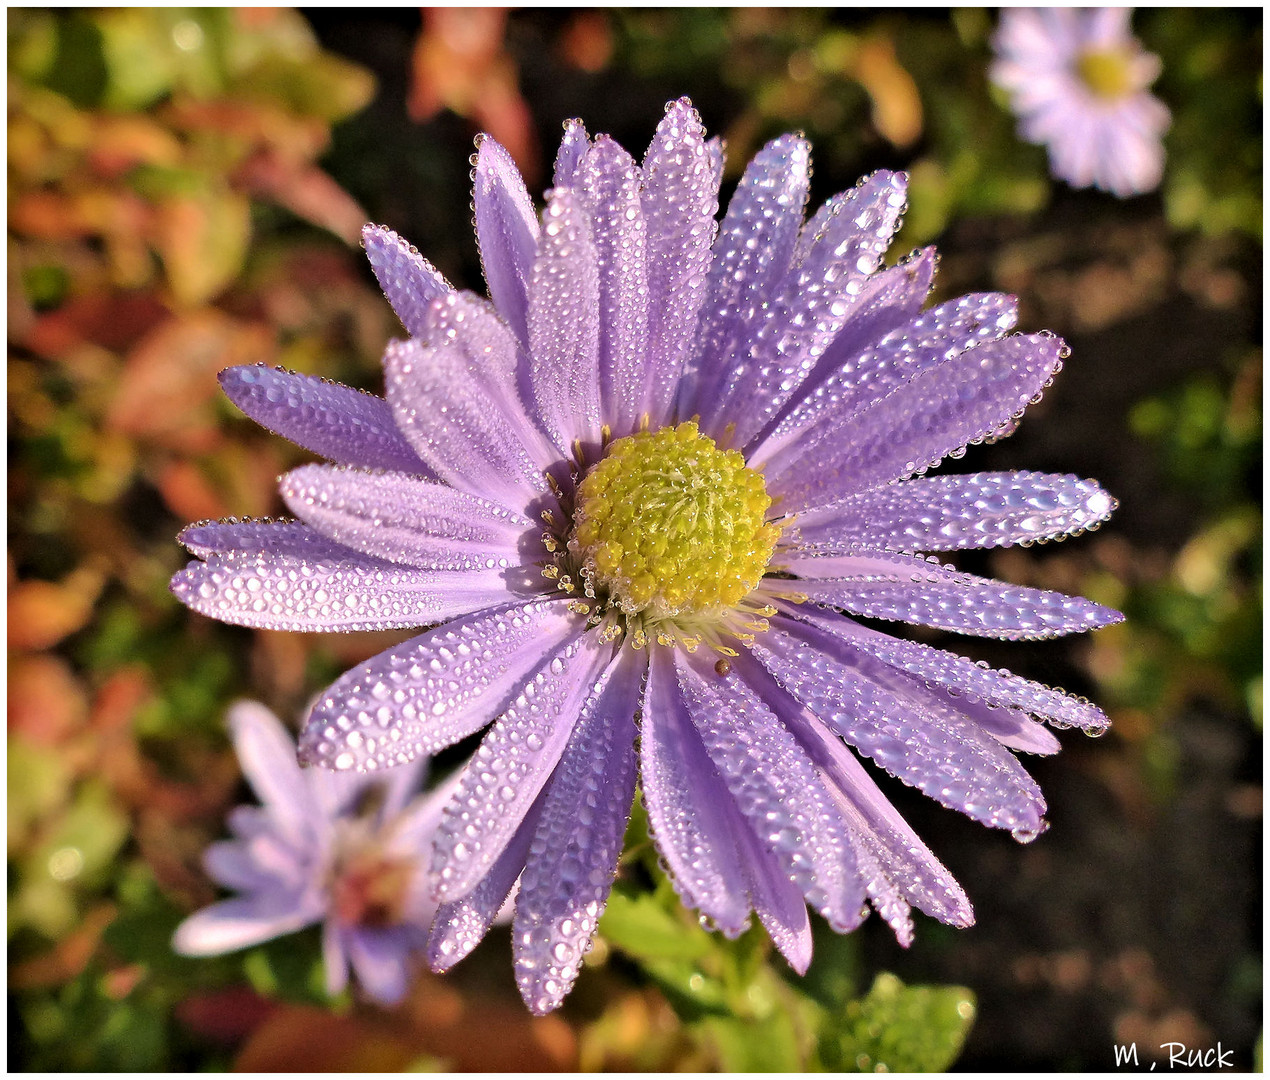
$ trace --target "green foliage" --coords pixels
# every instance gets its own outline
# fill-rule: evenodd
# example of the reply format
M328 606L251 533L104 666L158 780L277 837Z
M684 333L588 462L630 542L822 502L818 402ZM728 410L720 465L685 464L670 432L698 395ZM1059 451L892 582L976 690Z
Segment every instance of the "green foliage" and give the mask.
M975 1015L975 996L964 987L908 987L892 974L879 973L867 995L846 1006L843 1026L833 1028L822 1040L822 1053L826 1067L838 1071L881 1072L939 1072L947 1070L958 1056Z

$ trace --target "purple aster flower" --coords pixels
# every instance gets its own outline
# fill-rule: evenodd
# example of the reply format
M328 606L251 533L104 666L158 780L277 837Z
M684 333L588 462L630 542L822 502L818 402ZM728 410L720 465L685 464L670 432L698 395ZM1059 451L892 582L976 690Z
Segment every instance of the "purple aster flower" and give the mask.
M437 906L429 896L424 849L438 825L453 785L408 802L421 778L427 757L371 775L299 768L291 736L271 712L255 702L239 702L230 712L229 723L242 770L264 805L235 807L228 820L236 839L213 844L204 855L205 868L213 881L242 895L219 902L185 919L176 931L173 944L178 953L193 956L213 955L248 947L322 922L327 991L334 996L346 987L350 963L365 994L386 1006L400 1001L408 986L411 956L421 951Z
M1144 51L1130 30L1131 8L1006 8L992 42L997 58L991 69L991 79L1010 95L1012 109L1021 119L1020 132L1025 141L1048 146L1051 174L1078 188L1095 186L1121 197L1152 191L1160 184L1165 157L1161 139L1170 124L1170 111L1146 90L1160 74L1159 58Z
M303 760L338 770L376 770L431 753L492 724L443 813L432 851L438 911L427 946L432 967L445 970L474 947L517 880L513 943L518 984L532 1012L556 1008L574 981L610 891L638 778L655 842L682 900L727 935L742 933L755 913L793 968L805 971L812 951L808 904L842 932L859 925L870 901L905 944L913 938L910 907L960 927L973 921L965 893L879 792L860 756L974 819L1028 841L1044 829L1045 799L1011 750L1053 754L1060 745L1039 721L1100 732L1107 718L1089 702L934 648L885 635L852 615L1010 639L1044 638L1117 622L1119 614L1086 600L971 576L920 553L1048 540L1098 525L1115 504L1093 481L1027 472L925 477L942 458L1010 430L1059 370L1066 346L1051 334L1011 335L1017 302L1004 294L974 294L924 310L936 263L930 248L885 269L882 262L905 207L906 176L879 171L805 219L810 146L792 134L769 143L750 164L716 229L722 153L686 100L671 104L640 164L611 139L568 123L541 219L507 153L487 137L475 158L475 224L492 302L450 288L426 261L388 229L367 227L364 243L379 281L412 337L387 348L385 400L305 376L257 367L229 369L221 379L232 400L259 422L335 463L296 468L280 484L296 522L199 524L181 536L198 559L173 579L173 591L194 610L247 626L312 631L437 626L347 672L319 697L299 742Z

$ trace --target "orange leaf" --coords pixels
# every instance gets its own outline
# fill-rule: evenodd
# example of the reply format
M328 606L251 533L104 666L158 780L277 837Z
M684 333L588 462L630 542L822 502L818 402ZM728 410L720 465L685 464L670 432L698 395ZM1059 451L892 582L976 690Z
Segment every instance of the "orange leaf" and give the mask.
M88 714L88 704L85 690L65 661L51 654L12 658L9 667L8 704L8 723L11 734L19 735L31 743L46 746L60 745L82 728Z
M84 626L88 621L104 583L104 575L96 568L82 567L69 575L60 583L33 580L20 583L9 594L8 644L10 648L32 650L47 649Z
M205 449L215 444L217 433L208 406L220 393L215 374L227 366L271 361L274 354L273 333L267 326L238 320L210 307L171 318L147 335L129 354L106 424L129 435L148 437L175 448L187 450Z

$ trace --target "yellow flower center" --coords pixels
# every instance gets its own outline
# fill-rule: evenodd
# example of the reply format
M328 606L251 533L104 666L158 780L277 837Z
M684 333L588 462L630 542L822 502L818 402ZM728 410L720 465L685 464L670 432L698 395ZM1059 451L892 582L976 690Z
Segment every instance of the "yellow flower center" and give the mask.
M1133 90L1130 57L1124 50L1113 49L1100 51L1093 50L1083 53L1077 60L1076 69L1079 76L1091 92L1110 101L1124 96Z
M655 432L641 432L614 441L578 487L570 549L582 559L582 573L626 615L642 613L649 622L678 617L717 614L741 601L760 582L780 533L779 526L764 523L771 502L760 474L746 466L738 450L720 450L712 439L699 433L695 420Z

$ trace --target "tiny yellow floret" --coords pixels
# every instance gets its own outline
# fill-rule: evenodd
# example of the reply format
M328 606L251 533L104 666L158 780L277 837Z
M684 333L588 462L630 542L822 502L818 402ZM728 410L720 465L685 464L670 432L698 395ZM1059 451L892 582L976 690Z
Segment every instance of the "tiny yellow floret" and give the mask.
M771 503L761 474L747 467L738 450L720 450L711 438L700 434L695 420L654 432L644 431L614 441L579 485L570 548L582 558L583 573L627 615L644 613L653 620L718 613L742 601L761 580L781 530L764 520Z

